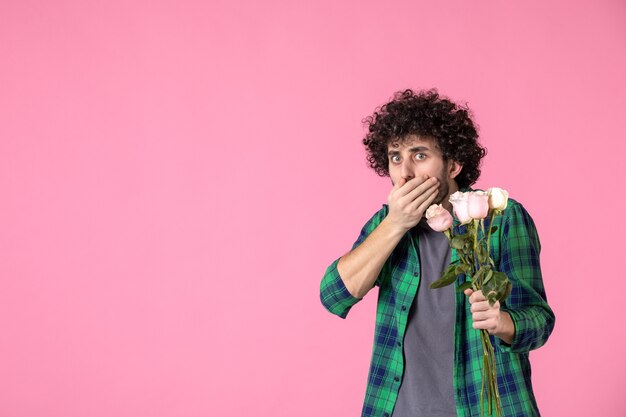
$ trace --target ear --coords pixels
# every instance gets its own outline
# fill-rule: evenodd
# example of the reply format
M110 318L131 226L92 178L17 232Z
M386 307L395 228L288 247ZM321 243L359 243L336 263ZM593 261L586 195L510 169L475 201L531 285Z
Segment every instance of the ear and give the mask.
M454 160L449 160L448 163L448 175L450 179L454 179L461 172L462 168L463 168L461 164Z

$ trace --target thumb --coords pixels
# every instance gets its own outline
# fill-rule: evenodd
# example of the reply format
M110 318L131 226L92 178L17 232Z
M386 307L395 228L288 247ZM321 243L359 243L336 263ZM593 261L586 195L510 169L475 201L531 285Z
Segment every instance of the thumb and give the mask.
M469 289L464 290L464 294L467 296L471 296L474 291L473 290L468 288Z

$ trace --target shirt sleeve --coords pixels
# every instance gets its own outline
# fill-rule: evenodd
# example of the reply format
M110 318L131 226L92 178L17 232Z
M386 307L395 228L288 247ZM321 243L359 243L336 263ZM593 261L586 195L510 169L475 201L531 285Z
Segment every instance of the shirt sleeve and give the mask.
M334 261L327 269L322 279L320 286L320 298L323 305L329 312L345 319L351 307L362 299L354 297L348 290L337 269L339 258ZM382 209L375 213L365 225L362 229L359 236L353 245L352 250L359 246L380 223L385 217L387 213L387 207L385 204ZM379 285L381 279L386 269L386 265L374 284Z
M506 273L512 284L512 292L504 302L502 309L510 314L515 327L514 337L510 345L497 338L501 349L505 351L517 353L524 353L542 346L546 342L554 327L555 321L555 316L547 301L541 273L539 256L541 247L538 235L533 220L523 206L513 200L509 200L509 206L504 212L505 218L502 223L500 270Z

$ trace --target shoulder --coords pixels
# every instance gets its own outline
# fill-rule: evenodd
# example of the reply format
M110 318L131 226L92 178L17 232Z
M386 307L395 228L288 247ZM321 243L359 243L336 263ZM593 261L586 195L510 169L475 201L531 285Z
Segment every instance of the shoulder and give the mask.
M519 202L514 199L509 198L507 206L502 215L502 226L504 235L509 238L525 236L533 240L538 240L538 236L535 222L525 207Z
M528 218L528 219L532 220L532 219L529 213L522 203L512 198L508 198L507 206L503 212L503 218L508 221Z
M383 204L382 207L371 216L370 220L380 220L384 219L387 215L389 209L387 204Z
M365 224L361 230L359 236L353 246L353 249L365 240L365 239L383 220L387 215L388 211L388 206L383 204L382 208L372 215L371 217Z

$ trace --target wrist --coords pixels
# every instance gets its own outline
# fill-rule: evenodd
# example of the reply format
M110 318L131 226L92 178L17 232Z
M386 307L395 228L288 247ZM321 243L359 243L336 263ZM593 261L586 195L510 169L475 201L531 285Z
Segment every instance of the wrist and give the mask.
M493 334L506 343L510 345L514 339L515 331L515 327L513 322L509 313L505 311L501 311L500 314L499 329Z
M388 216L382 220L381 225L387 232L393 236L401 237L412 228L404 222L398 221L391 216Z

